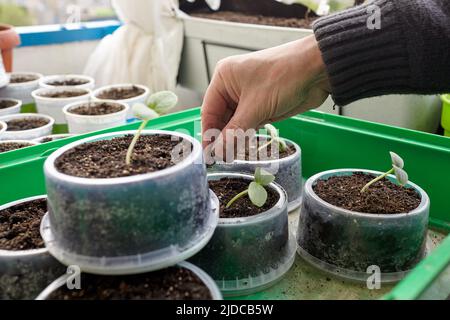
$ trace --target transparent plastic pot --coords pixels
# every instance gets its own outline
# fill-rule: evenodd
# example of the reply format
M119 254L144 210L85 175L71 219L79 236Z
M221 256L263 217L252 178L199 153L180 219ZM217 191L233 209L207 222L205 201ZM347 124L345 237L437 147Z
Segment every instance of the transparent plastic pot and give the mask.
M280 197L279 201L272 209L258 215L249 217L228 219L221 218L213 237L206 247L199 253L189 260L202 268L214 279L225 296L232 296L245 295L260 291L276 283L287 273L294 263L297 248L295 238L289 231L288 221L287 200L285 192L279 185L272 183L269 187L278 193ZM217 173L207 175L210 182L224 178L237 178L252 181L253 177L248 175L233 173Z
M37 79L32 81L21 83L10 83L5 87L0 89L0 97L5 98L13 98L21 101L25 105L30 104L35 102L31 94L34 91L39 88L39 82L43 75L39 73L29 72L14 72L8 76L15 75L31 75L37 77Z
M39 86L42 88L58 88L62 86L56 86L51 84L52 82L59 81L76 80L80 80L87 81L87 83L79 85L69 86L69 87L73 88L86 89L93 90L95 87L95 82L94 78L88 76L82 75L76 75L71 74L67 75L56 75L48 76L41 78L39 82Z
M64 273L65 267L61 265L58 261L51 256L46 248L31 250L15 251L0 250L0 300L32 299L33 299L58 276ZM19 204L40 199L45 199L47 196L37 196L13 202L0 206L0 211Z
M236 160L231 163L227 163L223 162L214 164L209 170L211 172L232 172L253 174L258 167L263 168L276 176L275 182L279 184L287 193L289 203L288 206L288 211L291 212L297 209L301 206L302 198L302 191L303 187L302 174L301 149L295 142L285 139L283 139L288 145L296 149L295 153L287 157L276 160L258 161L254 161ZM262 138L266 136L258 136Z
M399 214L371 214L354 212L331 205L317 196L313 189L318 180L327 179L334 176L350 175L356 172L361 172L380 176L381 172L358 169L342 169L323 172L311 177L306 183L297 236L299 248L298 252L306 260L320 269L343 278L359 281L366 281L373 274L368 272L380 270L381 276L381 282L395 282L400 280L426 255L426 242L429 214L430 201L428 195L419 187L411 182L406 186L413 189L421 196L421 202L418 208L409 213ZM390 175L389 179L395 183L395 177Z
M214 281L208 274L198 267L190 263L186 262L181 262L177 264L178 267L192 271L204 284L209 290L212 298L212 300L223 300L222 294ZM52 283L43 291L37 296L36 300L46 300L56 291L67 284L68 275L64 275L59 278Z
M35 139L32 141L40 144L41 143L45 143L47 142L43 142L47 139L52 139L52 143L54 141L63 139L68 138L75 136L76 135L70 134L54 134L56 135L51 135L42 137L37 139Z
M201 144L187 135L175 132L147 130L142 135L168 135L192 143L192 153L176 165L160 171L135 176L109 179L90 179L74 177L58 172L54 162L65 152L84 143L111 139L136 133L132 131L110 133L92 137L72 143L58 150L47 159L44 166L49 203L49 216L42 221L41 232L49 250L58 260L67 265L79 265L84 272L107 275L142 273L164 268L185 260L194 255L206 245L212 236L218 222L219 211L218 200L208 189L206 169Z
M142 103L146 104L147 100L150 95L150 89L146 86L134 84L118 84L112 85L102 87L96 90L92 94L93 98L97 100L105 100L99 97L103 92L118 88L127 88L135 86L145 91L144 93L138 96L131 98L127 99L117 100L116 101L127 104L130 108L128 112L127 119L131 119L135 118L134 113L133 115L132 109L133 105L137 103Z
M32 95L35 100L38 113L46 114L54 118L57 124L67 124L66 119L64 114L63 109L66 105L77 102L88 102L91 98L91 91L88 89L83 89L71 87L59 87L55 88L43 88L33 91ZM74 97L66 98L55 98L45 97L41 95L61 92L65 92L65 91L82 93L82 95Z
M0 140L33 140L41 137L50 135L52 133L53 127L55 120L49 116L41 114L14 114L16 115L11 115L0 117L0 121L3 121L7 123L12 120L18 119L37 118L42 118L48 120L47 124L41 127L33 129L28 130L16 131L6 131L0 136Z
M110 100L102 100L100 101L92 101L88 103L91 106L98 104L106 103L121 106L122 110L116 113L101 115L81 115L70 112L73 109L82 105L86 104L86 102L76 102L65 106L63 110L68 124L69 132L72 134L80 134L92 132L127 124L127 115L130 108L127 104Z
M14 114L19 114L21 111L22 102L20 100L9 98L0 98L0 102L5 100L10 101L14 101L15 103L14 105L8 108L0 109L0 116L2 116Z

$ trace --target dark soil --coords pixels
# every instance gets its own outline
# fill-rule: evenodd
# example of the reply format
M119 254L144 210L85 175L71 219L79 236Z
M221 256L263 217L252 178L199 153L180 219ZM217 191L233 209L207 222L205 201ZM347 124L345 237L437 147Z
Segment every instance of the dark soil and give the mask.
M12 107L16 105L17 103L17 102L10 100L0 100L0 109L4 109Z
M42 143L46 143L55 141L60 140L66 138L68 138L63 136L61 137L47 137L41 140L40 142Z
M47 211L47 203L46 199L41 199L17 205L7 209L0 211L0 249L5 250L19 251L24 250L38 249L44 247L44 242L40 235L40 226L41 220Z
M329 203L338 207L357 212L376 214L391 214L408 213L419 207L421 200L420 195L413 189L402 187L391 182L387 178L372 185L364 194L360 192L364 186L374 178L374 176L361 173L356 173L350 176L338 176L332 177L327 180L320 180L313 188L315 192L320 198Z
M112 100L124 100L136 97L141 95L145 93L145 90L136 86L130 86L132 87L115 88L109 89L104 91L99 94L98 94L97 98L101 99Z
M31 146L31 144L21 143L1 143L0 146L0 153L2 153L6 152L20 149Z
M287 18L257 15L243 14L243 13L228 11L220 11L218 12L194 12L190 13L191 16L202 18L217 20L251 24L266 25L283 27L300 28L306 28L310 29L313 22L317 19L316 17L298 18Z
M82 96L87 94L89 92L85 91L59 91L61 92L48 93L42 94L38 94L42 97L51 98L70 98Z
M19 119L15 119L8 121L6 121L7 125L7 131L21 131L30 130L42 127L48 124L49 120L48 119L40 118L35 117L37 118L30 117L30 118Z
M39 79L39 77L35 75L22 75L18 74L18 75L13 74L10 78L10 83L15 84L20 83L24 83L34 81L38 79Z
M124 108L124 106L116 104L106 103L86 103L86 104L73 108L70 109L69 112L74 114L83 115L94 116L111 114L121 112Z
M134 150L131 164L129 167L125 161L128 148L134 136L129 135L125 137L115 138L111 140L98 141L85 144L77 147L68 151L59 157L55 163L57 170L65 174L72 176L86 178L113 178L131 176L153 172L165 169L175 165L172 158L172 153L174 148L181 143L187 144L189 142L177 141L172 141L171 136L167 135L151 135L141 136ZM190 144L185 146L184 150L193 150Z
M89 81L84 79L67 79L65 80L60 80L50 81L46 83L47 85L56 86L78 86L83 85L89 83Z
M83 274L81 281L82 290L69 290L65 287L58 290L49 297L50 300L212 300L209 290L199 278L189 270L181 268L172 267L168 269L142 275L122 276L116 276L112 277Z
M259 208L252 203L248 196L245 196L236 201L231 207L227 209L226 206L230 200L231 200L238 194L247 189L250 183L249 181L242 179L225 178L217 181L210 181L209 186L215 193L219 199L220 203L220 218L231 218L248 217L257 215L267 211L273 207L279 200L279 194L270 188L266 188L268 195L267 203L261 208Z

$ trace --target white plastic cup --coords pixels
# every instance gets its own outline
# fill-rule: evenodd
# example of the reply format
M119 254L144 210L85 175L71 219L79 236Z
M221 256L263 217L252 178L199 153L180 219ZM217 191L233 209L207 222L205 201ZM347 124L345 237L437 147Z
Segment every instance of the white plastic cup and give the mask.
M21 83L10 83L5 87L0 89L0 97L7 98L12 98L16 99L21 100L24 105L30 104L34 102L31 93L35 90L39 88L39 82L43 75L39 73L29 72L14 72L13 75L32 75L37 77L37 79L32 81ZM11 76L11 74L8 75Z
M10 115L1 117L0 121L6 122L17 119L36 118L43 118L49 121L46 125L41 127L29 130L15 131L6 131L0 136L0 140L33 140L41 137L51 135L55 121L52 117L46 115L40 114L16 114L14 115Z
M10 98L0 98L0 101L14 101L15 103L16 104L8 108L0 109L0 116L10 115L12 114L16 114L20 113L22 104L22 101L16 99Z
M59 88L62 86L56 86L51 84L52 82L57 81L62 81L75 79L76 80L83 80L87 81L87 83L79 85L71 86L67 86L72 88L87 89L91 90L95 88L95 82L94 78L87 76L83 75L79 75L70 74L66 75L54 75L41 78L39 82L39 86L42 88Z
M110 100L102 100L100 101L87 102L91 105L93 105L105 103L118 105L124 108L120 111L115 113L102 115L81 115L70 112L74 109L87 103L85 102L77 102L69 104L63 109L68 125L69 133L74 134L82 134L114 127L118 126L125 125L127 121L127 115L130 108L127 104Z
M131 107L132 108L134 104L139 103L146 103L148 98L150 95L150 89L147 87L142 85L132 84L119 84L115 85L111 85L102 87L96 90L92 93L93 98L97 100L105 100L98 97L102 93L109 90L117 88L125 88L134 86L140 88L144 90L144 93L138 96L129 99L117 100L115 101L123 103L128 104L130 108L128 112L127 119L131 119L135 118L134 113L133 115Z
M67 105L72 103L81 101L86 102L90 100L91 96L91 91L88 89L83 89L71 87L60 87L56 88L43 88L33 91L32 95L35 100L38 113L48 115L55 119L56 124L66 124L66 120L65 116L63 112L63 108ZM41 96L44 94L55 93L64 91L75 92L83 92L83 95L67 98L52 98Z
M43 141L48 138L54 139L52 140L54 141L59 140L72 137L75 136L72 134L54 134L56 135L43 136L45 137L38 138L33 140L33 142L40 143L38 144L45 143Z

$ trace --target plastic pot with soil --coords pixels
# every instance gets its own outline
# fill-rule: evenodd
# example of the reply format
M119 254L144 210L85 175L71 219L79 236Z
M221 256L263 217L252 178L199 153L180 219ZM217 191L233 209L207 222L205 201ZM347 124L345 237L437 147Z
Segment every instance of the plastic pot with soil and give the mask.
M376 266L381 271L381 282L394 282L403 278L409 270L413 269L426 253L426 242L430 202L426 192L410 181L405 187L396 184L395 177L391 175L384 179L375 183L365 191L361 191L364 186L376 176L380 176L380 172L358 169L342 169L323 172L312 177L306 182L303 203L297 235L300 255L308 261L319 268L338 276L354 280L366 281L370 274L367 273L369 267Z
M287 204L287 196L281 187L274 183L269 184L266 188L267 192L267 202L261 207L255 206L246 195L235 202L227 209L227 204L238 194L248 188L250 183L254 181L253 176L235 173L217 173L208 175L210 188L216 193L220 202L220 217L219 224L212 239L202 251L193 257L191 261L206 271L216 282L225 296L245 295L265 289L281 279L294 263L296 252L296 242L294 237L289 234Z
M10 83L4 88L0 88L0 97L5 98L13 98L22 101L23 105L28 105L34 103L31 93L39 88L39 80L43 77L42 74L30 72L14 72L9 74Z
M9 98L0 98L0 116L2 116L20 113L21 109L22 103L20 100Z
M69 132L72 134L82 134L127 124L127 115L130 108L127 104L111 100L107 101L104 101L78 102L66 106L63 110L68 124Z
M40 138L33 140L34 142L39 143L39 144L52 142L68 138L75 136L76 135L70 134L54 134L56 135L51 135Z
M58 150L47 159L44 166L49 202L49 214L42 224L42 234L51 254L66 265L79 265L84 272L96 274L126 274L147 272L164 268L185 260L201 250L210 240L218 221L219 210L217 198L209 192L202 148L199 142L189 136L175 132L144 130L131 154L130 165L126 161L129 148L136 131L118 132L96 136L72 143Z
M0 141L0 154L12 151L34 146L40 144L37 142L21 140L7 140L5 141ZM1 135L0 133L0 137L1 139Z
M63 276L54 282L37 297L37 300L222 300L222 296L216 284L204 271L189 263L182 262L176 266L150 273L146 273L137 275L119 276L105 276L86 274L82 274L81 280L82 290L69 290L66 288L67 276Z
M65 268L51 256L45 246L40 234L40 222L47 210L46 196L40 196L25 199L0 206L0 299L33 299L57 277L65 272Z
M123 103L127 104L131 107L137 103L141 103L145 104L150 94L150 89L145 86L141 85L133 84L117 84L103 87L96 90L92 94L95 99L100 100L112 100ZM131 119L135 117L130 108L128 114L127 119Z
M256 136L241 150L238 151L235 160L230 163L223 161L215 163L210 170L212 172L232 172L253 174L256 168L262 168L276 176L275 182L279 184L286 192L288 197L288 211L290 212L300 207L302 200L302 174L301 151L300 147L292 141L283 138L284 147L277 143L271 143L271 138L267 136Z
M66 124L66 120L63 109L66 105L77 102L88 102L91 98L91 91L88 89L69 87L59 87L55 88L43 88L33 91L32 95L36 102L37 111L40 113L49 115L54 118L57 124Z
M81 89L87 89L91 90L95 88L95 81L92 77L81 75L53 75L45 77L40 80L39 84L41 88L50 88L69 87Z
M47 115L37 114L14 114L16 115L11 115L0 117L0 121L6 122L7 126L7 130L0 136L0 140L33 140L41 137L50 135L52 133L53 127L55 120Z

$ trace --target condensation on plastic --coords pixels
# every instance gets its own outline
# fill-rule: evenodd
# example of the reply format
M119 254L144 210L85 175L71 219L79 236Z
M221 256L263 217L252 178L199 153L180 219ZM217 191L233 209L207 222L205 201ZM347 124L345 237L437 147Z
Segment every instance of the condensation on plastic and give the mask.
M91 179L72 177L57 171L54 164L57 158L70 149L85 143L115 138L136 133L132 131L112 133L91 137L71 144L53 153L47 160L44 166L49 202L49 216L43 220L41 228L44 239L51 253L59 260L67 265L79 265L84 272L100 274L128 274L151 271L173 265L190 257L203 248L211 237L217 225L219 213L218 200L208 189L206 170L200 143L188 136L180 133L156 130L143 131L143 135L159 134L172 136L192 144L192 153L175 166L156 172L128 177L109 179Z
M67 105L63 109L68 125L69 131L72 134L82 134L101 130L123 125L127 124L127 116L130 107L124 103L108 100L100 101L91 101L89 105L101 104L106 102L112 104L121 106L125 109L115 113L102 115L80 115L69 112L73 109L86 103L84 102L77 102Z
M39 82L43 75L38 73L30 72L14 72L13 75L33 75L39 78L30 82L20 83L9 83L6 87L0 88L0 97L5 98L12 98L20 100L25 105L29 104L34 102L33 98L31 94L34 91L39 88Z
M284 191L275 183L268 186L279 194L280 200L273 208L264 213L251 217L228 219L220 219L219 224L211 240L203 250L191 259L192 262L202 268L214 279L225 296L245 295L262 290L270 286L280 279L292 267L296 254L296 238L289 234L287 204L287 199ZM218 173L208 175L209 180L218 180L222 178L242 178L250 182L253 178L247 175L232 173Z
M51 135L55 121L52 117L46 115L40 114L16 114L14 115L9 115L0 117L0 121L6 122L17 119L38 118L43 118L49 121L46 125L41 127L29 130L17 131L6 131L0 136L0 140L33 140L41 137Z
M20 113L22 104L22 101L16 99L10 98L6 99L4 98L0 98L0 102L2 100L10 100L15 102L16 104L10 107L2 109L0 109L0 116L2 116L16 114Z
M48 76L41 78L39 82L39 86L42 88L58 88L62 86L56 86L49 84L52 82L58 81L77 80L83 80L88 81L87 83L79 85L69 86L72 88L86 89L93 90L95 87L95 79L91 77L83 75L75 75L69 74L71 75L56 75Z
M328 204L317 196L313 190L313 186L321 179L327 179L333 176L351 175L355 172L360 172L376 175L383 174L379 172L359 169L343 169L323 172L312 177L306 182L303 202L297 235L300 255L312 264L321 269L343 278L360 281L365 281L375 272L381 272L381 282L395 282L401 280L426 254L427 231L430 202L428 196L420 187L410 182L407 187L415 189L422 199L418 208L407 214L395 214L389 215L358 213L347 210ZM395 176L389 176L390 181L395 181Z
M64 272L65 268L55 259L51 256L46 248L41 249L14 251L0 250L0 300L9 299L33 299L57 276ZM45 199L47 196L36 196L13 202L0 206L0 211L7 209L16 205L40 199Z

